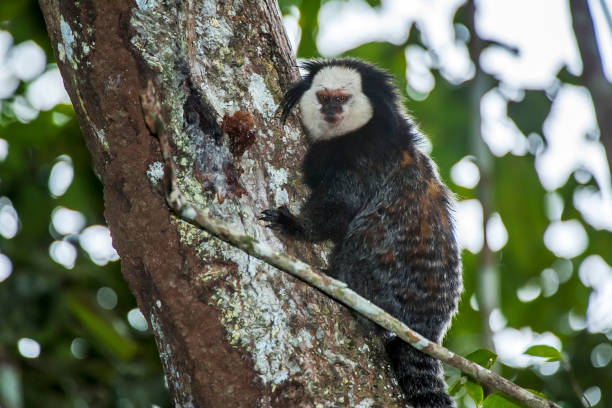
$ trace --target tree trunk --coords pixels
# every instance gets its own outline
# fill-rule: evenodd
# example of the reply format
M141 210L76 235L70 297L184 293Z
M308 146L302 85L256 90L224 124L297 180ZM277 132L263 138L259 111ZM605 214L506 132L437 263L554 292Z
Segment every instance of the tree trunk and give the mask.
M251 234L315 264L326 248L283 242L256 222L260 210L284 204L296 207L305 193L296 168L304 153L304 140L295 121L283 128L273 113L285 88L297 77L296 62L291 55L275 1L212 1L140 0L86 1L40 0L58 63L104 189L105 216L121 259L123 273L156 339L171 395L176 406L213 407L275 407L402 406L402 400L378 341L364 335L351 313L315 290L221 242L174 216L164 201L165 190L164 167L153 123L161 124L169 136L177 166L179 187L190 201Z

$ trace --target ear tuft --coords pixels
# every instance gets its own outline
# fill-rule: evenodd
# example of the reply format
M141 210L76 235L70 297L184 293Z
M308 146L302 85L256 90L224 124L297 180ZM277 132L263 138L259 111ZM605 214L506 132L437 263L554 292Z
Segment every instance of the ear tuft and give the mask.
M304 79L294 84L284 95L280 103L279 108L281 112L281 120L283 124L284 124L292 109L299 101L304 93L308 90L310 84Z

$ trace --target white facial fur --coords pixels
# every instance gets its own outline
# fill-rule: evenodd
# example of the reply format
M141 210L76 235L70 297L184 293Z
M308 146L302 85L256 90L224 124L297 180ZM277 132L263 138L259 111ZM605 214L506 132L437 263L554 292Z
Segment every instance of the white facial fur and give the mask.
M351 132L365 125L373 117L373 110L369 100L362 90L362 83L360 74L356 70L343 66L328 66L320 70L313 78L312 85L303 95L299 103L302 118L302 122L313 140L328 140ZM315 93L326 90L339 90L351 96L343 106L342 119L337 123L328 123L321 112L321 105Z

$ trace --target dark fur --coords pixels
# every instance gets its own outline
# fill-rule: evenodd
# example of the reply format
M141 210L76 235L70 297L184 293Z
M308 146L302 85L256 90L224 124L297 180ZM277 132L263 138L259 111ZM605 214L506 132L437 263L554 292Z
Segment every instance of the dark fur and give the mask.
M404 116L398 106L397 96L389 75L361 61L343 59L306 62L307 75L287 92L281 104L283 121L309 88L315 74L326 65L345 65L361 73L363 90L374 108L373 118L363 127L349 134L327 141L319 141L311 145L303 164L304 179L312 192L299 217L292 215L286 207L264 211L262 219L270 222L270 226L300 240L315 241L330 239L336 244L330 259L329 274L347 283L349 287L401 320L432 341L440 342L456 310L461 288L461 268L450 209L449 193L438 179L432 161L417 148L419 134L410 120ZM424 407L440 408L455 406L446 392L440 362L420 352L396 337L386 343L391 362L409 403L417 408Z

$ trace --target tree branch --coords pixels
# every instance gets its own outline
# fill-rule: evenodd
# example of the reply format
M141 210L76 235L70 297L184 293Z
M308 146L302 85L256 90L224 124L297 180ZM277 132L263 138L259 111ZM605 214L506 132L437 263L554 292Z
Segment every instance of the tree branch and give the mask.
M611 83L606 79L603 68L603 63L598 50L597 41L593 21L589 12L587 1L570 1L570 6L572 17L572 23L579 50L583 65L583 70L581 76L582 81L589 91L593 100L596 116L600 131L600 140L605 149L609 165L612 166L612 115L609 114L609 107L612 103ZM601 5L605 8L604 1Z
M188 203L185 197L179 189L176 181L175 168L171 153L167 133L163 130L163 126L153 113L146 113L151 131L159 137L161 151L168 171L169 190L166 199L169 206L183 219L201 228L225 242L295 277L316 288L377 324L383 328L392 332L417 349L452 366L473 377L492 390L501 391L532 408L559 408L559 406L524 389L514 383L426 338L386 312L379 307L350 289L345 283L325 275L309 265L285 253L278 251L269 245L239 231L227 223L212 216L209 208L198 208ZM147 103L142 103L146 110Z

